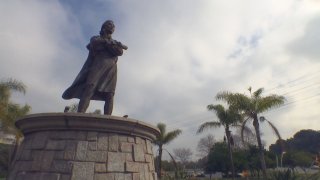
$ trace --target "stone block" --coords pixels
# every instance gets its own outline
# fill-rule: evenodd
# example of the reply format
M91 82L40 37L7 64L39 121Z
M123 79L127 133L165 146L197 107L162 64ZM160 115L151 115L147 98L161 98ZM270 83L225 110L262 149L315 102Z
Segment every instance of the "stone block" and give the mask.
M63 131L50 131L50 133L48 135L49 139L62 139L63 135L61 135L65 132Z
M130 173L126 173L125 175L124 173L125 180L132 180L132 174Z
M106 162L107 160L107 152L105 151L87 151L86 156L86 161L101 162Z
M97 141L98 133L96 132L88 132L87 139L89 141Z
M146 140L146 153L151 154L153 154L152 145L152 144L150 140Z
M93 151L97 150L97 142L95 141L89 141L88 144L88 149Z
M106 163L95 163L95 172L102 173L106 173L107 171L106 167Z
M38 132L34 134L33 137L32 144L31 148L34 149L43 149L45 148L48 137L48 132Z
M73 162L69 161L61 160L54 160L52 164L51 171L59 173L70 173L72 172Z
M144 140L140 137L135 137L135 140L136 144L142 144Z
M60 138L58 139L70 139L68 140L75 139L73 140L77 139L77 131L67 131L69 132L64 131L60 133L59 133L58 137Z
M24 144L24 149L32 149L32 141L33 137L34 136L30 135L26 137L25 137L22 142L23 146Z
M76 151L77 147L77 141L73 140L67 140L66 143L65 150L68 151Z
M33 151L26 149L25 149L21 151L21 154L19 160L26 160L24 161L32 160L32 153L31 152Z
M133 162L133 154L131 153L126 153L126 161Z
M65 152L64 150L63 159L66 160L74 160L75 158L75 156L76 152L74 151L66 150Z
M124 172L124 168L125 164L126 154L124 153L108 152L107 169L108 172Z
M118 180L125 180L125 178L124 173L114 173L115 179Z
M133 173L132 176L132 180L140 180L140 173Z
M154 161L148 163L149 171L155 171Z
M102 174L95 174L94 179L95 180L115 180L115 176L114 173L104 173Z
M108 134L106 133L99 133L98 140L98 150L108 150Z
M40 175L42 174L38 173L31 173L21 172L17 174L17 176L13 179L16 180L38 180L40 179ZM11 180L10 178L9 180Z
M139 172L148 172L149 170L148 164L144 163L140 163L139 170Z
M120 144L120 151L123 152L132 152L133 146L133 144L132 143L122 142Z
M126 165L125 170L127 172L139 172L140 170L140 165L141 167L140 163L134 162L126 162L125 165Z
M148 162L149 171L154 171L155 170L154 161L153 155L146 155L146 162Z
M92 162L74 162L73 166L72 177L71 175L71 180L93 180L94 178L94 163Z
M143 148L144 152L148 151L147 150L146 144L146 140L140 137L135 137L135 140L136 144L141 145Z
M63 150L65 149L66 141L64 140L48 140L46 147L47 150Z
M76 131L76 139L82 141L83 141L87 140L87 136L88 132L84 131Z
M63 140L81 140L83 141L87 139L87 132L85 131L55 131L50 134L50 138L54 139Z
M32 156L33 160L31 169L34 171L40 171L42 162L43 154L44 152L40 150L35 150L33 151L32 152Z
M119 142L128 142L128 137L123 135L119 135Z
M112 151L117 152L119 148L119 146L118 135L112 134L110 135L109 136L109 145L108 145L109 147L109 151Z
M144 172L140 172L139 175L139 179L142 180L148 180L146 178L146 174Z
M21 157L24 149L25 150L29 151L31 149L27 149L23 148L26 146L24 145L26 144L22 143L18 146L17 147L15 154L15 159L18 160L22 160ZM29 158L31 158L30 156Z
M42 171L46 171L50 170L51 166L52 163L54 158L55 152L56 151L44 151L42 155L41 169Z
M54 159L61 160L65 159L64 158L64 151L55 151Z
M152 162L153 160L153 155L146 154L145 156L146 162Z
M67 174L61 174L60 179L58 180L70 180L71 178L71 176Z
M145 158L144 154L145 156L144 152L144 148L142 144L138 144L140 145L134 145L133 148L134 153L133 151L133 153L134 161L141 162L145 162Z
M32 163L34 162L30 161L17 161L16 164L17 162L19 171L31 171L32 169Z
M86 160L86 155L88 147L88 141L79 141L77 145L76 156L75 155L75 160L84 161Z
M42 180L42 179L45 180L60 180L60 174L52 173L41 173L40 178Z
M128 142L133 143L135 143L135 141L134 137L128 137Z

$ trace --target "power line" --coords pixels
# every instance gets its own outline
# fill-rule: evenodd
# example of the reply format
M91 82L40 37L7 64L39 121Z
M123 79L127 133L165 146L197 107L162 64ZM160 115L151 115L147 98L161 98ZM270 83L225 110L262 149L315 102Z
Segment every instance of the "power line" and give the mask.
M317 72L309 73L305 74L286 83L279 87L279 85L267 90L267 91L271 91L275 89L282 90L282 89L287 91L286 92L281 94L283 95L292 96L292 94L297 94L301 93L302 90L305 90L311 87L317 87L320 83L320 82L309 84L306 86L301 87L297 89L294 89L294 87L298 87L302 85L300 84L294 84L293 83L303 80L305 80L301 83L303 84L319 77L315 76L320 73L320 71L315 71ZM180 116L168 119L175 122L170 125L177 125L183 123L187 123L196 121L207 120L212 118L213 117L208 117L200 119L195 119L192 117L198 116L202 116L201 113L194 113L196 114L191 114L187 116ZM295 103L299 102L299 100L294 100L287 103L280 107L281 108L286 107ZM302 98L302 100L307 99L313 98L318 96L318 94L315 95L310 97ZM286 99L289 100L294 99L293 97L290 97ZM272 110L267 113L274 111ZM177 119L181 119L182 120L177 120ZM293 84L293 85L289 85L292 84Z
M301 98L297 100L296 100L286 103L285 104L281 106L276 109L272 109L265 113L266 115L270 113L270 112L274 112L276 110L283 110L281 109L289 107L293 105L294 105L294 103L306 101L316 97L320 97L320 93L310 96ZM181 123L182 125L182 127L191 127L191 126L187 124L194 123L196 121L200 121L212 119L213 121L215 117L213 116L209 116L211 117L208 117L200 119L192 119L181 121L176 122L172 124L170 124L174 126L179 124ZM182 124L183 123L188 123L186 124Z
M274 89L278 89L285 88L285 85L289 85L300 80L302 80L309 77L307 76L310 76L311 77L319 73L320 75L320 71L316 71L316 72L304 74L305 75L300 76L297 78L290 81L286 83L281 85L281 87L279 87L279 85L273 87L269 89L264 90L267 91L265 92L276 90ZM304 82L307 82L315 78L314 76L313 78L312 78L308 80L304 80Z

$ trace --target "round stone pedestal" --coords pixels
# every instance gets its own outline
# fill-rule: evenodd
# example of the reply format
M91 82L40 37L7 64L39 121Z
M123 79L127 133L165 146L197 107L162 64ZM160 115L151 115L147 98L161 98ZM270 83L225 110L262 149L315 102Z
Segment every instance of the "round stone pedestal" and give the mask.
M126 118L111 116L74 113L47 113L45 114L36 114L27 116L21 119L16 122L17 127L21 129L25 137L21 145L16 154L14 163L8 180L24 180L156 180L157 178L155 171L153 151L151 142L159 134L159 130L152 126L137 120Z

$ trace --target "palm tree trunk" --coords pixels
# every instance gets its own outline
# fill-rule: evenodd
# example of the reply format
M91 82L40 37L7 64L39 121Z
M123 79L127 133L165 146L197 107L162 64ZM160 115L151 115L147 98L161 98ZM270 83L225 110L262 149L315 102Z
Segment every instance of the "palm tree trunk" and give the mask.
M267 177L266 169L266 165L265 161L264 152L261 140L259 125L259 123L257 115L255 114L254 116L253 125L255 129L258 145L259 150L259 154L261 165L263 176L264 179L268 178Z
M158 164L158 173L157 171L158 175L157 173L159 180L161 180L161 173L162 159L162 154L163 148L162 150L162 145L160 145L159 148Z
M235 171L234 167L233 156L231 147L230 138L230 131L228 125L225 130L226 132L228 147L229 155L231 164L232 174L232 179L234 180L235 176Z

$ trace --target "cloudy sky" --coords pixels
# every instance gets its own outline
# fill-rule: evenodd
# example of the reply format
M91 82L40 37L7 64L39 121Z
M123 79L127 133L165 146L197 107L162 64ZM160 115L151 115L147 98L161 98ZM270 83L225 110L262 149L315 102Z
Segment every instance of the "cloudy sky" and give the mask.
M266 95L274 93L285 96L287 100L283 107L269 111L263 115L278 127L284 139L288 138L301 129L320 129L319 116L320 98L320 0L244 0L240 1L196 0L135 0L94 0L90 1L78 0L59 1L23 0L0 1L0 78L5 79L10 77L23 81L28 87L26 96L15 94L14 98L17 103L27 103L32 106L32 113L51 112L62 112L65 106L77 102L77 100L67 101L61 98L62 93L72 82L82 66L88 53L85 47L91 36L98 34L102 23L109 18L115 21L116 29L113 37L130 47L118 61L118 81L115 102L114 115L120 116L127 114L132 118L142 120L154 125L160 122L166 123L170 131L177 128L183 129L183 134L169 145L168 149L189 147L194 150L199 139L210 132L219 140L223 133L222 129L215 129L199 135L195 133L201 123L217 119L213 113L206 110L206 105L221 103L214 99L215 94L224 90L235 92L246 92L249 85L256 89L264 86ZM262 125L263 137L268 145L276 140L267 126ZM89 110L102 109L103 102L92 102Z

